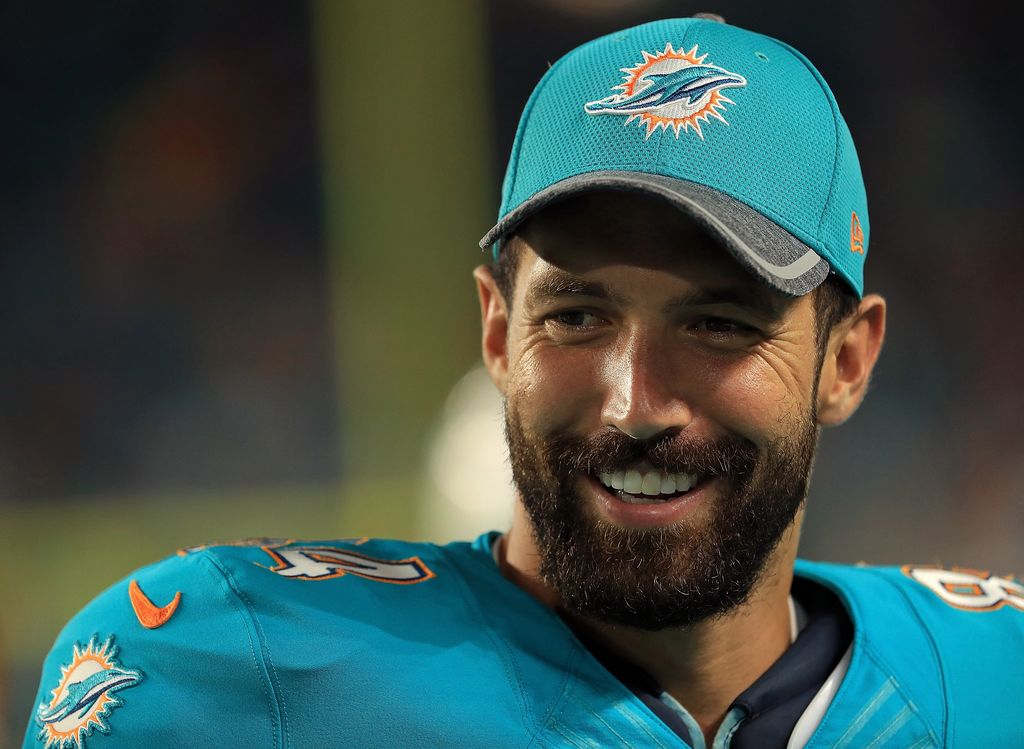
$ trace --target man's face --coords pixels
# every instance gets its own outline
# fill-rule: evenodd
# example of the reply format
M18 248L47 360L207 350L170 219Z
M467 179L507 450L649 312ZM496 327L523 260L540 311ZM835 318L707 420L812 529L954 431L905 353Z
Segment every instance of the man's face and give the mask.
M727 611L744 601L799 511L805 495L818 433L813 406L820 358L814 335L814 311L810 298L788 299L759 283L677 211L655 199L602 192L548 208L525 227L509 322L506 394L506 427L515 485L530 518L543 580L557 591L565 608L581 616L649 629L687 625Z

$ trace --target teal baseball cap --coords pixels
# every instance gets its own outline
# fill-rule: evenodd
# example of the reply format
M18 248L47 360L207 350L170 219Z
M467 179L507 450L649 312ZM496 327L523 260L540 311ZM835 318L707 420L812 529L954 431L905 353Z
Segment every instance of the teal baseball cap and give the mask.
M867 201L859 161L849 129L824 78L800 52L778 40L705 17L655 21L593 40L571 51L551 66L533 91L520 120L504 181L498 222L480 241L481 248L498 247L528 218L554 202L591 190L619 190L657 195L691 216L749 271L780 292L797 297L810 292L832 272L842 278L859 297L863 295L863 270L869 235Z

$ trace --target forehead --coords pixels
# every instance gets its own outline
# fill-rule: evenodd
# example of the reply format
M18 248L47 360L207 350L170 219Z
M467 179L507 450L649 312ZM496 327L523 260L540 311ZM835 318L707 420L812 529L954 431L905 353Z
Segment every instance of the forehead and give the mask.
M526 251L521 259L518 276L524 287L539 283L554 272L584 278L603 270L614 270L610 277L637 283L671 276L688 285L705 288L731 288L744 295L783 305L791 299L767 287L713 240L687 215L659 198L642 194L606 191L580 195L548 207L525 223L519 233Z

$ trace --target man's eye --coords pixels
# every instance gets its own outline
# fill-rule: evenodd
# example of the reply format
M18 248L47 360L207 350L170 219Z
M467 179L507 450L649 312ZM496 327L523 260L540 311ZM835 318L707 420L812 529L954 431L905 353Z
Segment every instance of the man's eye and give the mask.
M586 328L595 326L601 323L601 318L589 312L582 310L567 310L552 314L547 319L564 328Z
M714 334L745 334L752 333L754 329L747 325L731 320L723 318L707 318L700 321L696 327L702 331Z

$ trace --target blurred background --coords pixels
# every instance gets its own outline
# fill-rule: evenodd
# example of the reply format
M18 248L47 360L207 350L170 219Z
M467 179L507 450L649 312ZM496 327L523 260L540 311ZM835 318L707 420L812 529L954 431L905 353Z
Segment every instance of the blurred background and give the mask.
M0 567L0 734L18 742L30 712L42 659L63 622L98 592L136 567L191 544L250 536L319 537L381 535L445 541L507 524L511 506L498 397L478 369L478 313L469 271L483 259L476 245L498 211L500 181L521 107L547 66L579 42L644 20L707 11L789 42L808 55L831 83L857 142L869 194L873 229L867 285L890 299L890 335L869 400L848 425L825 434L812 489L803 555L847 562L937 562L1024 573L1024 460L1021 322L1024 280L1017 226L1022 200L1022 70L1011 25L976 2L803 3L543 0L435 0L431 2L95 2L6 3L0 11L0 79L7 94L0 123L0 307L0 539L4 563Z

